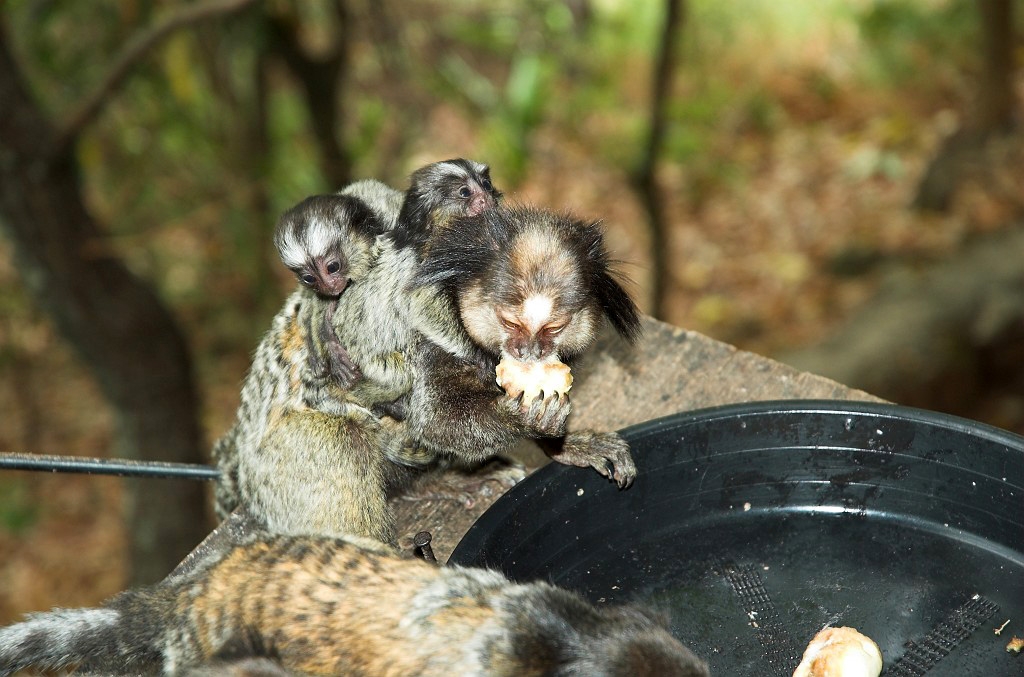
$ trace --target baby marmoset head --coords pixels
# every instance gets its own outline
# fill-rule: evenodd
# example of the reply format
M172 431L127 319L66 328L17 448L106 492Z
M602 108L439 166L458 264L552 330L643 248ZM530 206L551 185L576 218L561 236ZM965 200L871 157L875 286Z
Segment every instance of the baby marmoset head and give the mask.
M362 200L349 195L327 194L308 197L284 213L277 223L274 234L274 242L284 265L294 272L299 282L325 297L336 297L343 292L350 280L358 279L365 275L372 261L371 249L375 238L385 230L385 226L373 213Z
M564 361L579 355L594 341L602 318L607 318L622 336L633 341L640 332L639 312L614 268L598 223L580 220L568 214L530 207L502 205L476 215L454 218L448 226L430 236L416 284L436 284L454 299L465 329L476 344L493 354L507 355L520 360L542 360L554 355Z
M453 218L466 215L474 216L494 207L503 195L492 183L489 165L467 159L457 158L433 163L420 168L412 174L399 220L411 241L421 246L434 230L445 227Z

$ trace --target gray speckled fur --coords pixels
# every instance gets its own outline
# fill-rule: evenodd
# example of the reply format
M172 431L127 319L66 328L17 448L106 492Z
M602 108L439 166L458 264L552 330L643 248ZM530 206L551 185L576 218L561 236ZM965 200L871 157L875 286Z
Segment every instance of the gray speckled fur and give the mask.
M409 356L420 336L415 328L422 328L451 351L466 355L473 349L460 331L449 301L434 289L409 289L419 264L414 249L395 245L389 228L372 243L366 256L365 273L355 278L337 300L331 319L338 340L362 372L362 378L348 387L338 386L327 372L319 374L309 364L317 360L320 347L308 335L323 321L328 303L301 285L288 299L257 349L243 388L236 424L214 447L214 457L223 472L216 493L218 515L223 518L242 503L266 526L282 533L338 533L353 531L386 541L391 537L391 515L382 489L407 477L406 466L425 466L434 457L415 445L405 424L375 414L374 405L392 402L408 394L414 385ZM369 179L348 187L342 193L374 201L369 205L380 220L394 227L401 204L401 193ZM281 348L285 333L298 325L308 336L304 348L284 353ZM351 508L373 515L372 520L345 513ZM376 495L368 496L363 484L382 488ZM295 374L301 374L302 387L294 388ZM345 505L353 495L358 506ZM268 430L271 418L277 422Z
M624 485L636 474L627 446L616 434L566 435L565 425L571 406L565 397L522 404L506 396L496 384L494 370L500 347L474 345L454 304L467 270L484 287L496 274L507 287L516 251L490 245L532 226L554 243L563 229L583 234L560 245L579 265L593 270L591 282L605 280L633 307L625 293L608 275L599 233L576 227L576 221L540 210L491 208L485 214L502 214L502 218L457 219L458 199L437 212L411 209L406 199L400 226L376 237L365 274L353 277L330 316L336 338L362 373L361 379L345 387L331 384L329 369L323 382L303 377L300 397L295 394L295 373L309 375L320 350L313 341L297 352L292 340L288 359L282 355L280 333L288 327L322 326L326 305L314 295L294 295L262 344L242 396L256 402L240 409L239 420L249 428L236 434L232 454L220 454L225 474L218 491L218 510L222 516L240 502L277 532L337 534L351 531L390 542L393 536L387 493L401 486L415 470L441 459L471 465L504 453L522 438L553 440L555 461L594 467ZM416 181L438 182L456 197L469 163L441 162L416 172L408 195L433 194ZM370 208L382 222L395 223L396 192L377 182L367 181L349 189L374 201ZM599 286L565 284L586 298L587 307L599 306ZM401 400L405 416L381 416L375 405ZM496 302L481 299L485 316ZM468 267L462 256L474 257ZM276 419L268 431L266 419Z
M153 676L286 674L310 670L316 674L448 677L452 675L492 676L530 674L599 677L708 677L707 667L668 633L665 621L636 607L591 604L577 594L542 582L514 583L497 572L463 567L439 567L397 555L364 540L277 536L260 533L226 551L221 559L184 576L116 595L101 607L33 614L24 622L0 629L0 677L27 667L62 669L81 663L84 674ZM373 638L366 638L366 626L373 626Z
M393 230L397 225L398 218L404 199L404 193L394 189L380 181L375 179L364 179L350 184L340 191L340 194L354 196L372 207L381 219L384 227L389 230Z
M263 337L255 350L252 364L244 380L235 422L231 429L214 443L212 457L222 473L215 488L215 500L218 516L223 520L239 503L238 477L240 458L249 454L257 448L265 433L271 410L286 407L295 395L288 389L288 372L297 365L286 361L279 348L280 338L304 297L315 295L309 290L299 286L272 320L270 329Z

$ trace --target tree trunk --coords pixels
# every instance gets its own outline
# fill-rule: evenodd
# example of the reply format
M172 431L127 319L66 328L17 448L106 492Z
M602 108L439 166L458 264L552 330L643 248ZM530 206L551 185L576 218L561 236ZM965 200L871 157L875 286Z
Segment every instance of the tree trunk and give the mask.
M1014 63L1014 23L1013 0L978 0L983 32L979 39L984 56L983 70L978 84L976 107L969 121L945 141L923 175L912 205L915 209L944 212L950 208L953 196L963 176L965 167L980 158L987 142L993 133L1009 130L1013 127L1016 102L1013 83Z
M30 95L0 24L0 167L0 224L15 246L16 261L28 289L95 375L104 393L117 411L117 454L135 458L183 462L202 462L196 395L188 349L173 319L149 286L132 274L106 247L101 229L84 206L72 145L59 143L56 130ZM195 482L133 479L127 486L133 584L159 580L208 533L203 485Z
M341 0L335 0L334 6L340 26L333 48L324 56L313 56L302 47L294 17L271 13L268 18L270 49L280 57L300 83L310 117L311 126L320 152L322 172L331 190L338 190L352 180L352 166L340 134L344 112L340 107L342 81L349 64L349 43L344 31L348 28L349 20L346 4Z
M915 264L893 264L874 299L864 305L833 337L816 346L773 356L783 362L900 403L976 417L979 400L1010 386L1019 395L1024 377L1024 256L1024 228L1019 227L979 239L959 250L955 255L925 267Z
M633 179L648 217L649 230L651 235L652 274L652 316L664 319L666 312L665 305L670 279L668 228L663 202L658 189L656 171L658 157L662 149L667 124L666 109L675 68L675 50L682 27L685 10L684 0L667 0L663 30L655 65L648 138L644 153Z
M1013 78L1014 70L1014 23L1013 0L978 0L984 32L982 40L985 59L979 90L978 123L980 128L989 132L1009 129L1013 125L1015 106Z

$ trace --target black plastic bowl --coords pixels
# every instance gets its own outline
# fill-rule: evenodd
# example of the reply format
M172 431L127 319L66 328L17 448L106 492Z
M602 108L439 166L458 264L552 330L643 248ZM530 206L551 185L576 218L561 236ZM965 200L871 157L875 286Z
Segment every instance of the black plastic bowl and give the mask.
M497 568L517 580L545 579L580 592L595 602L635 601L668 611L674 633L708 661L716 675L790 675L809 639L826 624L854 626L880 644L888 675L985 676L1024 675L1024 659L1004 651L1010 635L1024 636L1024 438L992 427L951 416L904 407L840 401L781 401L728 406L666 417L624 429L640 471L633 488L621 492L595 472L549 464L498 500L470 529L449 560L453 563ZM1000 636L992 631L1007 619L1012 621Z

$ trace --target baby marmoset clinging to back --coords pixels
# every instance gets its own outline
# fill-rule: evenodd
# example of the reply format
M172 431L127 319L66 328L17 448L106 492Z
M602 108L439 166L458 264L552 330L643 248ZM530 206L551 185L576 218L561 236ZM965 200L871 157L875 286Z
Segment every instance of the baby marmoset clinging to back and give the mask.
M0 676L28 667L59 669L76 664L104 675L182 675L214 658L231 646L236 658L245 646L272 656L282 669L296 674L341 676L572 675L631 677L705 677L707 666L670 634L664 622L630 605L593 605L575 593L541 582L518 584L491 570L438 566L399 556L364 540L278 536L256 534L184 576L171 577L157 585L123 592L96 609L70 609L34 614L23 622L0 629Z
M265 461L258 451L268 432L279 426L285 416L296 411L328 409L336 416L349 413L365 419L368 413L348 405L342 411L343 399L337 396L331 380L345 370L340 364L354 365L343 350L332 350L328 345L338 341L320 323L309 319L311 308L322 308L321 314L333 314L340 295L321 295L315 286L300 285L273 319L270 328L260 341L243 384L235 423L214 445L212 455L221 473L214 492L218 514L223 518L239 504L241 495L247 491L248 469ZM312 267L327 270L326 259L339 262L338 274L345 280L334 284L346 288L352 279L366 279L376 267L379 240L385 229L364 202L353 197L335 195L310 198L282 216L282 222L289 222L297 212L306 215L311 223L329 224L329 228L318 228L320 245L314 254L322 259ZM368 427L364 435L375 436Z
M390 294L407 292L414 265L429 235L458 216L474 215L495 206L501 194L492 184L488 166L478 162L459 158L430 164L412 173L409 189L403 194L373 179L354 182L337 194L360 199L386 233L376 243L372 256L373 275L347 276L349 258L362 261L370 257L359 232L319 206L338 200L337 196L313 196L284 213L275 228L274 241L282 261L303 284L315 290L322 302L309 298L300 318L313 342L309 356L311 372L320 372L325 366L338 386L350 390L358 379L385 384L384 393L401 392L392 382L402 383L406 375L381 347L379 331L402 337L385 343L385 347L405 348L411 322L404 317L406 303L393 301ZM434 308L428 294L411 302L420 318L449 314L445 308ZM342 302L342 312L336 317L340 294L351 280L359 287ZM450 327L440 327L450 348L457 334ZM340 272L326 282L318 270L326 268ZM363 374L350 354L371 371ZM363 404L381 404L381 398L369 403L364 395ZM383 368L372 369L379 362Z
M384 494L409 478L407 467L427 464L432 456L416 449L399 420L403 417L399 399L411 389L412 375L406 356L414 342L414 317L427 319L433 337L450 349L467 340L448 323L433 323L433 318L452 316L447 300L428 292L409 292L408 286L417 269L418 253L410 241L397 242L406 225L397 226L405 195L371 179L350 185L338 194L309 197L281 216L274 237L282 258L303 284L289 298L260 345L245 382L237 423L214 447L214 456L222 472L216 493L218 514L223 518L240 504L271 528L284 532L359 533L388 541L391 535L391 518ZM411 191L428 194L434 206L427 220L411 223L409 227L427 233L457 213L471 213L492 206L500 194L491 186L487 166L463 159L431 164L413 174ZM343 280L332 287L317 284L317 272L337 262Z
M492 182L489 167L483 163L461 158L457 158L427 165L415 171L411 176L398 219L401 227L397 237L400 246L410 246L422 254L432 234L444 228L454 219L464 216L475 216L495 206L503 195Z
M308 197L282 214L275 228L274 242L282 261L297 277L301 287L286 303L286 307L302 304L295 316L308 347L308 370L296 380L306 382L324 382L331 379L343 388L350 388L363 376L334 332L333 320L341 295L353 280L363 281L379 261L382 235L394 225L373 206L387 203L396 192L375 180L365 180L348 187L341 193Z

